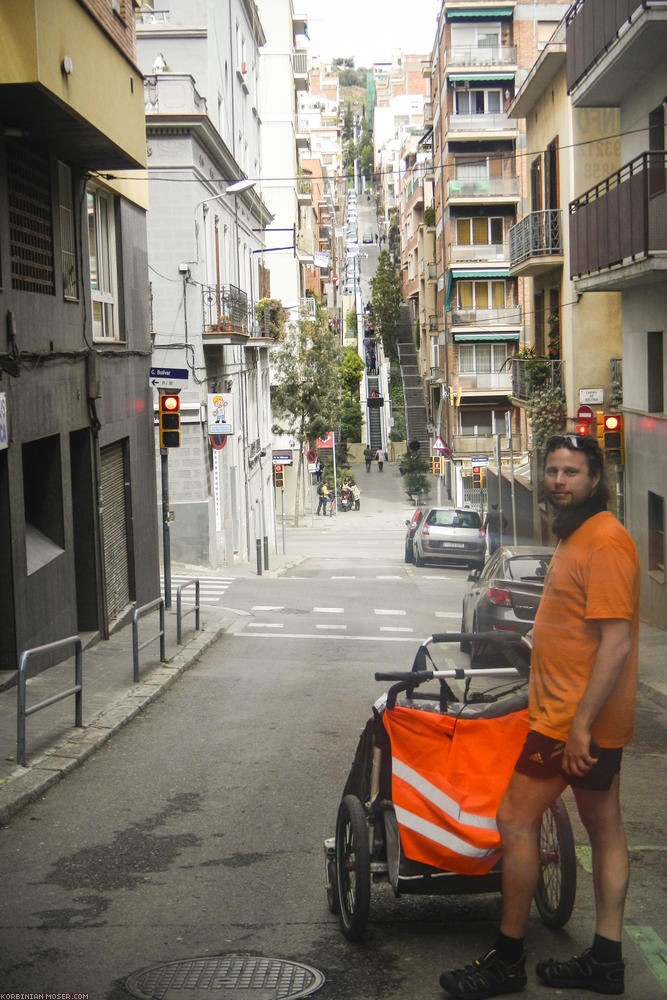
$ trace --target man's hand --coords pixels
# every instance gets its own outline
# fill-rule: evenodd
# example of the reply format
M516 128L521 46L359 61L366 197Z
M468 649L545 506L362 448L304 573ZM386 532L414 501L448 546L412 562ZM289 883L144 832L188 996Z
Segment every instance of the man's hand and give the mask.
M580 777L588 773L599 758L593 755L598 752L599 748L595 742L591 739L590 732L575 733L571 731L563 752L562 766L564 771L569 774Z

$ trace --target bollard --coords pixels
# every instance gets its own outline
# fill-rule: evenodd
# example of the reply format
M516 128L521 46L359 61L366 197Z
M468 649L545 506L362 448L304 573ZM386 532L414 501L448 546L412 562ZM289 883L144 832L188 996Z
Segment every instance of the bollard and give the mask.
M262 543L260 538L256 538L256 543L257 570L257 575L262 575Z
M264 569L267 570L269 569L269 541L268 536L265 535L263 539L264 549Z

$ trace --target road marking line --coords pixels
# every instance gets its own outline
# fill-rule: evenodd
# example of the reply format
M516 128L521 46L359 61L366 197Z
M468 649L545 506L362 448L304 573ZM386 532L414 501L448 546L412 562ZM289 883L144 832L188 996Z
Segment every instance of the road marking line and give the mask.
M349 575L335 575L330 577L333 580L355 580L357 576Z
M375 580L402 580L403 578L398 575L377 575Z
M667 989L667 946L650 926L640 926L626 925L625 930L642 953L655 977L662 986L663 990Z
M380 628L380 632L392 632L413 633L415 629L408 627L392 627L382 626Z
M254 611L280 611L284 610L284 606L263 606L257 605L259 606L253 606L251 610Z
M380 609L375 609L374 612L376 615L393 616L406 616L407 612L406 610Z
M435 611L435 617L440 618L449 618L460 619L460 612L441 612Z
M278 623L264 623L255 622L247 624L249 628L277 628L281 629L284 628L284 624Z
M317 624L315 628L322 630L347 630L347 625Z
M329 636L330 639L351 640L355 640L371 642L386 642L409 643L414 644L415 640L413 636L377 635L361 635L338 634ZM232 633L234 638L253 638L254 640L267 638L304 639L312 642L315 638L322 638L315 633L276 633L260 632L253 634L246 632L241 632L237 633Z
M314 613L325 613L340 614L344 613L344 608L326 607L314 607L313 610Z
M448 581L452 582L454 581L461 580L464 578L453 578L445 576L439 575L432 575L428 575L420 576L420 580L429 581Z

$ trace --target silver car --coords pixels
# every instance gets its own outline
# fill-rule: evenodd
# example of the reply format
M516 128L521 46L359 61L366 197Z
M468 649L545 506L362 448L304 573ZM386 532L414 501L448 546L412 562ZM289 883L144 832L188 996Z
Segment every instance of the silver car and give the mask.
M413 545L415 565L419 566L429 559L454 561L466 564L472 568L481 568L484 563L486 544L485 534L479 514L474 510L467 508L454 508L428 507L414 538Z

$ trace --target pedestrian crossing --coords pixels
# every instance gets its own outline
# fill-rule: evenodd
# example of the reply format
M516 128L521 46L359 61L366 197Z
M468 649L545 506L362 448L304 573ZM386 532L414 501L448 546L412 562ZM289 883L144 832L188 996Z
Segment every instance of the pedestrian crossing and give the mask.
M172 600L175 601L178 587L195 578L199 580L200 588L200 603L214 603L219 601L224 595L229 587L234 581L234 577L210 576L201 576L197 577L173 574L171 578L171 586ZM195 593L195 588L193 584L183 590L183 600L188 603L194 603ZM161 593L164 597L164 578L161 578Z
M236 634L242 636L294 638L316 637L325 633L332 638L368 640L374 636L385 641L412 641L412 637L422 638L423 626L415 628L399 620L407 618L409 612L404 608L370 608L364 617L364 628L372 634L358 635L358 607L324 606L318 605L295 608L285 605L255 605L250 608L250 616L257 616ZM433 618L433 632L446 630L457 633L461 612L434 611L430 612ZM289 616L292 621L295 611L306 617L304 623L306 631L302 633L286 632L281 616ZM442 625L438 623L436 628L436 619L444 620ZM397 624L387 624L388 619ZM349 623L344 620L349 616Z

